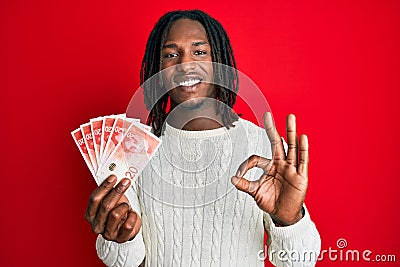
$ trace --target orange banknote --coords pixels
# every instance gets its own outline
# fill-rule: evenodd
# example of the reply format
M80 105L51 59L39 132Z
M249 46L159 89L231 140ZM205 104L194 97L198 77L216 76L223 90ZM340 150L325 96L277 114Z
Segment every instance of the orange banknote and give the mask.
M140 123L140 119L126 118L124 113L117 115L112 115L91 119L89 123L82 124L80 128L75 130L71 133L76 144L90 171L95 178L96 182L99 184L111 174L115 174L119 180L126 177L132 180L142 171L161 144L161 139L152 134L150 126Z
M101 183L105 179L112 174L116 175L118 180L125 178L133 180L139 175L155 153L161 144L161 140L153 134L145 129L139 124L133 122L128 127L123 137L112 152L109 157L99 169L96 174L96 180Z

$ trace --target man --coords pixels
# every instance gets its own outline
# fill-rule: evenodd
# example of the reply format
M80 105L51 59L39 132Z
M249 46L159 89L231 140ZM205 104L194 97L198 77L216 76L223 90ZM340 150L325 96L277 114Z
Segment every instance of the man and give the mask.
M287 119L287 135L288 149L286 155L282 140L276 130L270 113L266 113L264 118L265 130L237 116L231 109L235 102L238 84L236 72L220 70L221 64L234 68L236 64L227 34L217 21L200 10L169 12L160 19L150 34L141 70L141 84L161 71L157 79L159 86L144 86L145 102L150 111L148 122L154 133L163 139L163 144L133 186L125 179L115 186L116 177L111 176L92 193L87 210L86 218L91 223L93 232L99 234L96 245L99 256L107 266L137 266L143 262L148 266L264 266L259 254L263 247L264 228L268 234L269 259L277 266L312 266L316 263L303 254L312 251L318 256L320 245L320 237L303 203L307 189L308 149L307 137L303 135L297 143L295 116L290 114ZM215 84L215 79L222 73L228 73L226 81L231 90ZM296 259L287 256L291 251L301 256Z

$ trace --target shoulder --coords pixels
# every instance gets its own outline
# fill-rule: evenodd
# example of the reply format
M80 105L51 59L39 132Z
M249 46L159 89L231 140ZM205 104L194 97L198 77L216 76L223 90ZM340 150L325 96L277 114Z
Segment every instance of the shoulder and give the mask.
M240 125L241 128L242 126L248 135L264 136L265 135L266 137L266 133L264 129L264 128L261 127L248 120L242 118L238 118L240 119L234 124L236 125Z
M246 119L239 118L239 120L235 123L235 127L237 127L237 132L239 132L239 141L242 146L246 147L246 149L248 156L255 154L270 158L271 156L271 147L270 142L266 133L265 129Z

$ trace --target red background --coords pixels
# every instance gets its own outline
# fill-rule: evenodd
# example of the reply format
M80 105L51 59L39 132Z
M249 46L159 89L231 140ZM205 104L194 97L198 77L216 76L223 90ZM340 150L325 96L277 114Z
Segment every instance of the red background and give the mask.
M123 1L0 1L0 82L3 120L1 132L3 163L1 183L0 266L103 266L95 252L95 237L84 217L87 200L95 184L69 133L92 117L124 112L135 89L139 84L139 68L148 35L156 20L165 12L174 9L201 8L219 20L229 33L239 68L259 85L269 101L280 131L284 133L284 118L289 113L297 114L299 131L309 134L311 159L309 186L306 202L321 235L323 249L336 248L336 239L345 238L349 249L370 250L377 254L397 254L397 263L353 263L322 261L317 266L397 266L400 259L400 220L398 204L400 177L398 173L399 127L399 55L400 39L399 35L400 1L267 1L205 0L197 2L186 0L161 0L145 2Z

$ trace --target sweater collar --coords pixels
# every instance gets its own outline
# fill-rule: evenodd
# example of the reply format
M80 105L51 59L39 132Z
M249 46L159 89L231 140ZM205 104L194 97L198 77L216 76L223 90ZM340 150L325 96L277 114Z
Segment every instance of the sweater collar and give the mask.
M227 134L229 130L225 127L221 127L216 129L208 130L192 131L179 129L172 126L166 122L165 123L165 134L182 138L203 138L219 136ZM234 124L235 125L237 124L237 120Z

